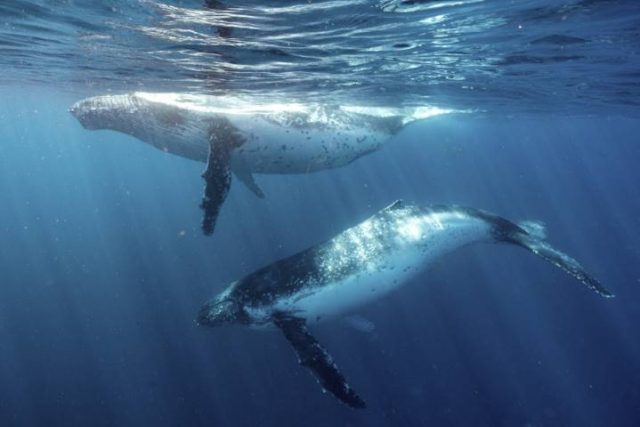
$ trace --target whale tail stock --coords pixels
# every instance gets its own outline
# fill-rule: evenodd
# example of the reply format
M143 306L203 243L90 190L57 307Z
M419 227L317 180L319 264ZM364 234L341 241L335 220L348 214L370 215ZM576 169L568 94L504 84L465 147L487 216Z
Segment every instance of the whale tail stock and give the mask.
M200 207L204 211L202 225L203 234L208 235L213 233L220 209L226 198L231 184L231 157L233 150L242 145L245 140L226 118L219 118L211 122L209 130L209 148L207 166L202 175L205 182L205 186L202 201Z
M546 234L543 224L535 222L527 221L515 224L503 218L491 215L490 221L493 225L493 230L494 238L498 241L514 244L523 248L561 269L598 294L606 298L614 297L614 294L587 272L578 261L561 251L554 248L545 240ZM483 212L482 215L487 219L488 214Z

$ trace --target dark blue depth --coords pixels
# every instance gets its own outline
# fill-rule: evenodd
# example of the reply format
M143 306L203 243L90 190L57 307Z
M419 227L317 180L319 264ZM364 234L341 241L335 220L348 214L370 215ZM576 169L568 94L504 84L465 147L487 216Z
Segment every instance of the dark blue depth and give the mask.
M640 426L640 346L636 332L640 319L640 221L639 122L631 118L598 116L576 118L543 116L509 118L477 115L444 116L409 128L383 150L342 169L304 176L257 176L268 198L260 201L240 185L233 186L213 239L199 233L200 164L163 154L128 137L108 132L86 133L65 110L74 98L36 88L2 91L0 149L0 426L312 426L466 425L485 426ZM359 312L376 326L373 332L357 331L339 320L314 330L369 405L366 411L352 411L320 392L310 374L297 366L295 356L281 334L237 328L206 330L192 322L202 302L235 279L271 261L315 243L360 220L398 198L427 203L457 203L487 209L513 219L545 220L551 243L577 258L618 296L611 300L599 298L556 269L520 250L499 246L473 247L454 254L396 294Z

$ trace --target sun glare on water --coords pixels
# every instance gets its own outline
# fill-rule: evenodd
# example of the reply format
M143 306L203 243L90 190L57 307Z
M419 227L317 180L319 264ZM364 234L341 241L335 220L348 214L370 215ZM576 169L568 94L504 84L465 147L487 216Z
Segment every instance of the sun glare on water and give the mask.
M278 102L262 103L255 99L226 96L217 96L177 93L161 93L135 92L136 96L147 101L157 103L174 106L178 108L206 113L219 113L245 115L283 113L310 113L320 105L310 104ZM336 107L345 112L381 117L403 116L406 123L450 113L454 113L459 111L431 106L407 107L398 108L390 107L362 106L352 105L344 105Z

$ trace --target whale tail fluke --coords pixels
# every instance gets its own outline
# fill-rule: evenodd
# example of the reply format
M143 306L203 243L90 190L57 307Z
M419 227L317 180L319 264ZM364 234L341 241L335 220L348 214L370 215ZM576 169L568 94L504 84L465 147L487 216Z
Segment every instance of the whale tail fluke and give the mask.
M520 245L535 254L554 265L560 268L578 280L590 289L602 296L606 298L614 297L614 294L610 291L595 278L585 271L581 264L573 258L549 245L546 241L533 238L527 235L520 236Z
M524 248L564 271L598 294L606 298L614 297L614 294L587 272L578 261L563 252L552 247L546 240L546 230L543 224L539 222L527 221L522 222L517 225L501 218L499 221L494 222L495 235L497 240L515 244Z

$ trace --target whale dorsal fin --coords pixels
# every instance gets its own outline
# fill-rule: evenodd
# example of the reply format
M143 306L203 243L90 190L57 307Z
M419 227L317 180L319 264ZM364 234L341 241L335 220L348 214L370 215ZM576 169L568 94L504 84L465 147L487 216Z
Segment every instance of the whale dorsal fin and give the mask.
M274 318L273 322L283 333L296 352L301 365L309 369L316 378L323 389L330 392L340 400L349 406L355 408L364 408L366 404L349 385L326 350L320 344L309 332L304 319L285 314L277 314Z
M399 199L395 201L388 206L383 209L383 210L387 211L388 210L393 210L400 209L404 207L404 200L400 199Z
M243 144L245 141L228 119L219 118L212 121L209 130L209 149L207 165L202 177L205 181L205 187L202 202L200 206L204 212L202 228L205 235L211 235L214 230L219 211L227 196L231 183L231 176L230 163L232 151Z

